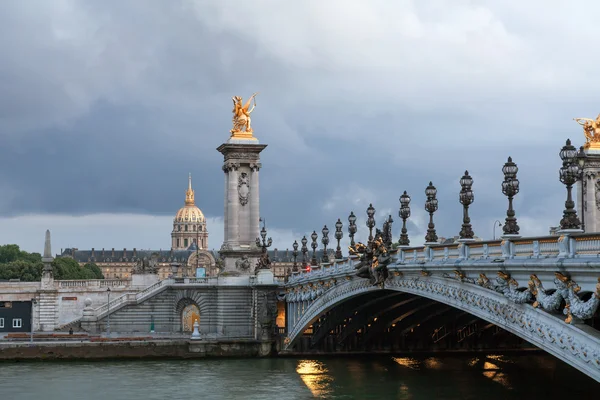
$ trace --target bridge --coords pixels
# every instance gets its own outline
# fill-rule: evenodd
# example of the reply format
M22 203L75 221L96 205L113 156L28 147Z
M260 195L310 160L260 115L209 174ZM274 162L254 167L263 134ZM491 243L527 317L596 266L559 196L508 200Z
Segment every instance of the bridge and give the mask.
M449 244L430 244L418 247L402 247L389 251L390 262L387 266L387 279L378 282L357 276L357 268L362 264L358 254L293 273L285 285L287 335L284 349L293 350L306 331L311 333L311 346L332 335L339 343L357 331L367 340L383 333L405 332L427 321L438 321L451 310L487 321L489 326L499 327L550 353L600 382L600 331L590 321L596 313L600 299L600 235L566 232L559 236L512 238L490 241L467 241ZM442 321L430 324L433 340L443 334ZM469 327L467 323L459 334L466 335Z

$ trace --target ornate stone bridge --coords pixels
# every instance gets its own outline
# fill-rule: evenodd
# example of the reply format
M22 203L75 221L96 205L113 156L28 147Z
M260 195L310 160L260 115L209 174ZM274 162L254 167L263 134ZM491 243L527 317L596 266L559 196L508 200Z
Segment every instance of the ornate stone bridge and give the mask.
M362 326L364 335L396 329L409 329L420 321L437 318L427 306L432 300L441 304L442 309L451 308L482 319L516 335L564 361L600 382L600 331L596 330L589 321L596 313L600 299L600 234L567 233L560 236L517 238L492 241L469 241L445 245L435 244L419 247L404 247L390 251L391 261L387 267L389 275L382 283L374 285L369 279L357 277L355 268L360 263L357 256L318 265L310 269L292 274L285 286L287 336L285 340L285 349L292 350L305 331L311 329L313 343L336 332L339 340ZM349 305L344 312L336 312L345 304ZM418 319L410 319L410 315L419 315Z

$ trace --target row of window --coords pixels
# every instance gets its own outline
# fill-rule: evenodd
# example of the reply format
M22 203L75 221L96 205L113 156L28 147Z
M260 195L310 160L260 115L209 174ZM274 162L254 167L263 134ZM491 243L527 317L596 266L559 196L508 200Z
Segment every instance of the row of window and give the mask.
M22 319L20 318L13 318L12 321L12 328L21 328L22 326ZM0 318L0 328L4 328L5 325L4 318Z
M193 243L196 243L197 245L197 241L196 239L192 239L192 242L189 242L187 238L183 239L183 247L187 248L193 241ZM181 242L179 238L177 239L176 240L176 247L178 247L178 249L181 245ZM199 246L202 247L204 246Z
M197 229L200 232L202 232L202 225L197 225L199 226L193 225L192 226L192 231L194 231L194 233ZM178 225L176 230L174 226L174 230L181 231L181 225ZM188 225L184 225L184 230L185 232L189 231L188 229Z

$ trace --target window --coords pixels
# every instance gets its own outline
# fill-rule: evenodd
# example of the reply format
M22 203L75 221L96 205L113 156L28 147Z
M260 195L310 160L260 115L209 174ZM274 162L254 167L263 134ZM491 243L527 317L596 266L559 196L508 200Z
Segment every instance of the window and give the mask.
M184 231L186 231L187 233L188 229L188 225L185 225L184 227Z
M180 239L177 239L176 243L176 247L180 247Z
M186 239L188 238L184 239L184 247L187 248L188 246L188 239Z
M196 225L193 225L193 231L196 231Z
M18 318L16 318L12 320L12 327L15 328L21 328L22 326L22 319Z
M4 318L0 318L0 328L4 328Z

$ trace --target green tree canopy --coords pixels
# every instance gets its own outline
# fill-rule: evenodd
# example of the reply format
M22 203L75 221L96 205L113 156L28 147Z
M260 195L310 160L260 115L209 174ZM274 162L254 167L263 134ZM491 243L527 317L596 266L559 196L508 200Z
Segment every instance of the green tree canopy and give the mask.
M41 278L42 269L41 256L39 253L30 253L20 250L19 246L14 244L10 244L0 246L0 280L20 279L22 281L39 281Z

